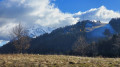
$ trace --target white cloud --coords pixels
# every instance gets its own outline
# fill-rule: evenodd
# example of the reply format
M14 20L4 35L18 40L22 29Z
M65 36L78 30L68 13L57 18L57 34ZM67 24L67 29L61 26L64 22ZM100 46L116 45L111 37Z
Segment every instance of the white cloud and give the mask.
M74 24L76 23L78 19L83 20L99 20L103 22L107 22L112 18L116 17L120 17L120 14L117 12L111 11L113 10L108 10L103 6L99 8L95 8L84 12L79 12L75 14L64 13L59 10L59 9L54 6L54 4L51 4L49 0L2 0L4 1L0 1L0 40L5 40L9 39L7 38L11 29L20 22L25 24L29 26L34 25L39 25L47 27L59 27L67 25Z
M51 4L49 0L4 0L0 2L0 39L7 39L9 31L18 23L21 22L21 23L25 23L27 25L32 25L37 24L42 26L51 27L58 27L67 25L76 23L77 21L77 19L72 17L74 16L71 14L66 13L62 13L58 8L54 7L54 4Z
M108 10L105 6L101 6L100 8L94 8L84 12L79 12L73 15L75 16L73 17L80 18L80 20L98 20L102 22L103 23L108 23L112 18L116 18L120 17L120 13L118 12L116 12L112 10Z

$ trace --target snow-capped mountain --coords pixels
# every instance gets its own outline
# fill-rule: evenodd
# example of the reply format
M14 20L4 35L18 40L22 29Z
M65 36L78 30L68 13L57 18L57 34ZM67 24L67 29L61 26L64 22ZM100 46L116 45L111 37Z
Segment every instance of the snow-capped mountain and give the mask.
M54 31L55 28L48 27L44 27L39 25L32 25L34 26L29 26L27 29L29 33L29 36L35 38L38 36L39 36L45 33L51 33L53 29Z
M3 46L3 45L8 43L10 41L0 40L0 47Z
M108 10L105 6L102 6L98 8L94 8L84 12L79 12L74 14L74 15L75 18L79 18L80 21L85 20L97 20L102 22L103 23L109 23L109 22L112 18L116 18L120 17L120 13L118 12L116 12L112 10Z
M38 36L39 36L45 33L51 33L53 29L54 30L56 28L51 27L53 28L49 27L45 27L38 25L34 25L32 26L27 26L26 28L28 32L30 37L35 38ZM0 40L0 46L4 46L3 45L8 43L10 41L8 40Z

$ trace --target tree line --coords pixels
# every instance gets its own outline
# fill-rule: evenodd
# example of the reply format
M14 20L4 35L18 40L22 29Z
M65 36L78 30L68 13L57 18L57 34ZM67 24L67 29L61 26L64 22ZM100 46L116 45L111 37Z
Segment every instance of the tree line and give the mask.
M81 37L76 41L70 54L84 56L92 56L92 57L96 56L111 57L120 57L120 34L116 34L114 35L110 38L109 38L106 40L102 40L96 43L97 42L91 42L93 43L89 44L86 42L84 37Z

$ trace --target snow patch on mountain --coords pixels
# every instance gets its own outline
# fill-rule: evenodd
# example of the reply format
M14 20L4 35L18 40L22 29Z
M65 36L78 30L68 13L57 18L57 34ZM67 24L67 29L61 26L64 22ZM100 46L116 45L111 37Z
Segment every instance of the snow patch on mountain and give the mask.
M100 38L104 38L105 37L104 32L106 29L110 29L109 30L111 34L115 34L116 32L112 27L110 24L104 24L102 25L97 28L96 28L89 32L87 32L87 37L90 41L90 39L95 39L96 40Z

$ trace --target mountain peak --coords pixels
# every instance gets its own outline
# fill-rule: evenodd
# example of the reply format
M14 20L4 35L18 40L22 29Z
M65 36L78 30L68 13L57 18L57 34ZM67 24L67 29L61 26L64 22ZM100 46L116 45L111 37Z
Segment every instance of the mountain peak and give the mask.
M102 6L97 9L101 10L106 10L108 9L104 6Z
M75 18L79 18L80 20L78 21L87 20L94 20L101 21L103 23L109 23L109 22L112 18L116 18L120 17L120 13L112 10L108 10L105 6L102 6L98 8L93 8L84 12L80 12L75 14L74 15Z

